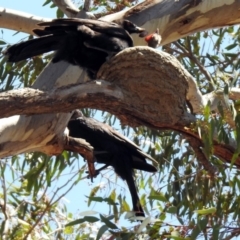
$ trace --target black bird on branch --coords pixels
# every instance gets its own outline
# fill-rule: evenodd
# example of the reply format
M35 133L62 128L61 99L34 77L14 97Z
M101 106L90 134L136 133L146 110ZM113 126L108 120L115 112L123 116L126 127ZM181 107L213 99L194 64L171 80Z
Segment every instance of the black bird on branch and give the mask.
M92 145L94 149L94 156L96 162L105 164L105 166L95 171L97 174L103 169L108 166L112 166L117 174L124 180L126 180L132 198L133 210L137 216L144 216L144 212L139 200L138 191L134 181L133 173L134 175L134 169L142 170L149 172L156 172L157 170L155 167L147 163L145 159L148 159L154 162L156 162L152 157L145 153L136 145L121 134L116 131L108 125L91 118L84 117L80 111L76 111L71 119L68 124L69 136L77 138L82 138Z
M94 79L100 67L107 59L126 48L133 46L133 41L130 34L135 33L139 33L140 38L147 35L147 33L144 29L137 26L128 20L124 20L119 23L120 24L98 20L70 18L68 19L56 19L49 22L42 22L38 24L41 27L33 30L33 32L40 38L33 39L10 46L5 52L9 62L16 62L41 54L52 51L56 51L56 52L52 60L53 64L62 60L74 65L78 65L87 70L90 78Z

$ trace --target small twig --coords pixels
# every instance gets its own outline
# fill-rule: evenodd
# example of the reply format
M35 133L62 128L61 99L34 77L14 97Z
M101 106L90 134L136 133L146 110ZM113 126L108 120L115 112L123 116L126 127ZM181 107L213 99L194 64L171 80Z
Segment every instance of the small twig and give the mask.
M46 203L46 207L45 208L40 216L31 227L24 237L23 240L27 240L28 238L28 237L34 229L39 223L45 215L45 213L49 210L50 206L55 204L56 203L72 189L75 184L75 181L69 189L62 194L54 201L53 200L55 197L58 191L65 187L75 178L78 173L77 173L72 176L65 184L58 188L57 189L54 193L52 197L49 201L50 202Z
M232 233L231 231L230 235L223 239L224 240L230 240L239 235L240 231L240 229L239 228L235 229Z
M189 144L193 149L199 162L201 163L206 171L208 171L209 175L212 177L214 177L218 171L218 169L210 163L210 162L204 153L202 149L202 143L200 139L196 139L196 138L185 135L185 137L188 141Z
M189 51L186 50L181 44L177 42L173 42L173 43L177 48L181 49L182 52L189 58L193 61L194 61L201 71L205 76L208 81L210 85L210 90L213 91L214 89L214 83L209 72L207 70L194 55L192 51L191 52L190 42L188 43L189 45Z

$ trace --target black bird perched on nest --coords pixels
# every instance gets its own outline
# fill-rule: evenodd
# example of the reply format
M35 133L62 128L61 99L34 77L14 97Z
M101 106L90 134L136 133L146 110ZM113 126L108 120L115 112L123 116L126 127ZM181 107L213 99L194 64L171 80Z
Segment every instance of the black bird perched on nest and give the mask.
M121 134L116 131L108 125L91 118L84 117L80 111L75 111L74 115L68 124L69 136L77 138L82 138L92 145L94 149L94 155L96 162L106 164L105 166L95 171L98 173L103 169L108 166L112 166L117 174L124 180L126 180L132 198L133 210L137 216L144 216L144 212L139 200L138 191L134 181L133 174L134 174L133 170L136 169L145 171L150 172L156 172L157 170L155 167L146 162L145 158L153 161L156 162L152 157L145 153L136 145Z
M144 29L139 27L127 20L123 20L120 24L98 20L73 18L71 19L56 19L49 22L42 22L38 24L39 28L32 30L40 38L33 39L10 46L5 52L9 62L16 62L41 54L51 51L56 51L56 52L51 62L55 63L62 60L74 65L78 65L83 68L88 72L90 78L94 79L101 65L110 57L128 47L133 47L133 41L130 34L135 33L139 33L140 38L147 35L147 33Z

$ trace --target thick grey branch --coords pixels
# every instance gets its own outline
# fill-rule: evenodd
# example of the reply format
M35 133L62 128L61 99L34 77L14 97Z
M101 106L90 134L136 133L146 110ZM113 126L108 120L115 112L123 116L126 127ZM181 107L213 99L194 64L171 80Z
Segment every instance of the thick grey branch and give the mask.
M238 0L226 0L216 1L202 0L201 1L185 0L178 1L174 0L159 0L155 1L145 1L122 14L125 17L135 22L139 25L145 28L150 32L154 32L158 27L162 40L161 45L176 41L178 39L193 33L210 29L232 25L236 25L240 23L240 17L239 13L240 3ZM142 45L144 41L136 37L134 39L136 45Z
M112 84L104 81L93 81L83 84L73 84L61 87L53 91L46 91L36 90L31 88L27 88L15 90L4 92L0 94L0 109L2 109L0 116L1 118L19 114L20 115L29 115L45 113L49 113L68 112L75 109L80 108L88 107L97 108L101 109L104 105L108 105L108 103L113 106L115 102L119 102L124 99L120 89Z
M0 7L0 28L4 28L18 31L28 33L33 35L35 34L31 31L36 28L38 23L44 21L49 21L52 19L44 18L23 12L18 11L10 9L8 9Z
M141 26L145 27L150 32L155 32L158 27L162 38L162 45L175 41L178 39L188 35L192 33L202 31L213 28L239 24L240 20L239 14L240 2L237 0L232 0L212 1L210 5L208 0L197 1L187 0L178 1L174 0L159 0L155 1L146 1L135 6L117 13L105 16L103 19L110 21L126 18ZM36 23L36 19L31 20L31 15L11 10L0 8L0 27L14 29L12 30L23 31L28 33L32 33L32 29ZM133 36L135 45L146 45L145 41L137 36ZM17 21L23 22L28 21L25 26ZM38 22L40 19L36 17ZM11 24L7 23L11 20ZM47 19L41 19L44 21Z

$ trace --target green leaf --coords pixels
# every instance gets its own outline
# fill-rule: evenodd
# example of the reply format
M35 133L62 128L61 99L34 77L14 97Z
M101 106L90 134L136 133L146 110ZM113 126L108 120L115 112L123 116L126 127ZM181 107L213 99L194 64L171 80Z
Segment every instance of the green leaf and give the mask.
M164 235L164 237L176 240L188 240L192 239L190 238L186 237L188 238L184 237L181 237L169 235Z
M65 225L66 227L75 225L80 224L84 222L88 222L93 223L99 221L100 219L96 217L90 216L86 216L86 217L79 219L73 221Z
M96 199L98 198L94 198L94 197L100 188L100 186L97 186L95 187L91 190L88 202L88 206L90 206L92 200L93 201L103 201L101 199L103 198L99 198L99 200Z
M219 239L219 235L220 225L217 224L213 226L213 230L212 239Z
M224 53L224 55L228 57L233 58L235 59L238 55L239 54L233 53Z
M166 212L173 214L177 213L177 207L173 206L170 206L172 207L167 208Z
M199 227L197 226L196 225L193 229L192 233L191 234L190 239L197 239L197 237L200 233L201 231Z
M125 197L122 201L122 207L124 211L130 211L130 207L128 203L126 202Z
M46 0L44 4L41 6L44 6L52 2L52 0Z
M72 234L74 232L74 228L71 226L67 226L66 228L65 226L64 233L67 234Z
M99 218L91 216L86 216L84 217L85 221L92 223L99 221Z
M208 208L199 210L195 210L196 213L200 215L205 215L212 214L216 212L216 208L214 207L210 208Z
M118 228L115 224L110 221L109 220L109 219L100 214L101 221L105 223L106 225L107 226L112 229L118 229Z
M148 198L151 200L157 200L161 201L166 202L167 200L163 194L161 193L158 195L150 195Z
M116 200L116 193L115 189L111 192L110 196L110 200L111 198L114 203Z
M203 231L204 230L205 230L206 227L208 223L208 219L206 218L202 219L201 219L198 224L198 226L201 228L199 229Z
M97 234L96 240L99 240L102 236L108 229L109 228L105 225L104 225L102 226L101 226Z
M56 14L57 18L63 18L64 17L64 13L61 11L62 10L58 8Z
M232 43L234 44L231 44L226 47L225 48L225 49L230 50L236 47L237 46L239 45L236 43Z

